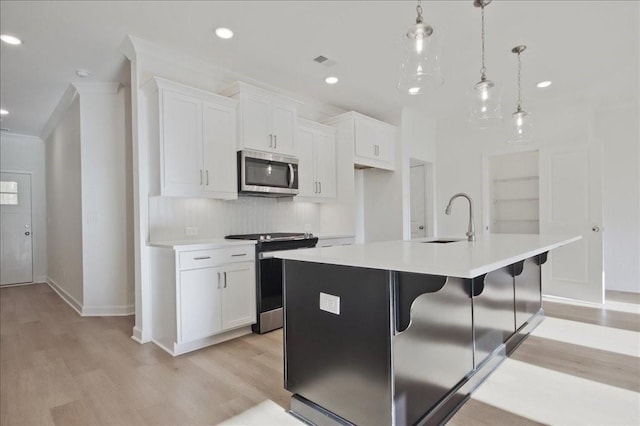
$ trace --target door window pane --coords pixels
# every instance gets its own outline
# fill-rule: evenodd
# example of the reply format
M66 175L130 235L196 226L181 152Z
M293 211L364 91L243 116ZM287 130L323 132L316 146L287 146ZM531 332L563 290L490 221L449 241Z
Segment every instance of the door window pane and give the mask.
M0 205L18 205L18 183L14 181L0 181Z

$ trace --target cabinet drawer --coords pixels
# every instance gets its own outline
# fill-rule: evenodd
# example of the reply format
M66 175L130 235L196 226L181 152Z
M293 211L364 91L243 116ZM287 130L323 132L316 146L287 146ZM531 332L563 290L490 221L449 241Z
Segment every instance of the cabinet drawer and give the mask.
M180 252L179 257L179 269L189 269L205 267L209 267L232 262L249 261L254 261L255 257L255 248L252 244L251 246L241 246L217 249L197 250Z

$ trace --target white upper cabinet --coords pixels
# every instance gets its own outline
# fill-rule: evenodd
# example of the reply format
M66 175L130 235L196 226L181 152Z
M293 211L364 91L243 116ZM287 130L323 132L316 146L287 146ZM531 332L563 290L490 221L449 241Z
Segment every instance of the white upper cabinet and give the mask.
M339 128L338 137L338 143L353 143L354 155L354 165L358 167L370 167L388 170L395 170L395 154L398 132L395 126L355 112L348 112L325 121L325 123Z
M306 120L298 119L297 154L299 162L299 193L297 199L323 200L336 197L336 155L335 128Z
M150 168L150 195L217 198L224 199L237 199L236 147L237 143L237 101L155 77L144 86L149 112L147 119L149 136Z
M240 101L239 137L238 150L251 149L288 155L295 155L297 107L298 102L280 95L241 82L237 82L223 92L224 96L229 96Z

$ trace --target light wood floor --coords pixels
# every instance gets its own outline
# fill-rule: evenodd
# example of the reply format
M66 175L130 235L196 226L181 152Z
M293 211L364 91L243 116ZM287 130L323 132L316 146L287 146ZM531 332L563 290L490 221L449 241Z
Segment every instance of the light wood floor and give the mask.
M189 354L173 358L152 344L139 345L131 339L133 317L81 318L45 284L0 289L0 422L1 426L22 425L186 425L215 424L243 412L265 400L271 400L287 408L290 395L283 387L282 332L277 331L262 335L250 335ZM532 336L512 355L513 359L636 392L640 391L640 365L637 358ZM578 306L563 307L545 303L548 316L637 331L638 315ZM482 424L537 424L529 419L472 399L449 422L455 425ZM624 294L614 294L626 302Z

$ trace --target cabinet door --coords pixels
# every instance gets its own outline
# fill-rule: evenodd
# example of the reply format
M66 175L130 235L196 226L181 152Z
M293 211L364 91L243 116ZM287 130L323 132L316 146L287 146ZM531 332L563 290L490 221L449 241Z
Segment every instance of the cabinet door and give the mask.
M358 119L355 123L355 139L354 152L355 156L373 159L377 159L375 146L378 142L377 128L372 122L362 119Z
M299 162L299 173L298 177L299 181L299 196L306 197L313 197L317 196L318 187L315 172L314 137L314 132L308 128L298 128L297 149L297 155Z
M216 198L236 198L237 194L236 127L236 113L235 109L208 102L203 102L203 141L204 163L204 191L216 193Z
M270 124L270 103L268 98L261 96L247 93L243 95L242 102L243 115L242 120L242 129L243 147L265 151L271 150L272 142Z
M202 190L203 171L202 166L202 104L200 99L163 89L162 98L162 144L161 148L162 168L161 174L162 178L162 195L182 195Z
M316 136L316 176L319 183L319 196L325 198L336 198L336 165L335 142L335 136L327 134L319 133Z
M378 131L376 132L378 136L376 143L378 145L376 158L380 161L388 163L393 167L395 160L396 129L381 124Z
M274 101L272 104L272 133L274 137L274 142L272 151L282 154L290 155L294 155L295 124L297 115L295 106L289 104L281 103Z
M224 267L223 274L222 305L222 326L223 330L229 329L252 324L256 322L256 296L255 273L255 267L253 262L243 262Z
M221 288L222 275L217 267L180 271L179 294L179 328L178 342L186 342L216 334L222 330L221 301Z

